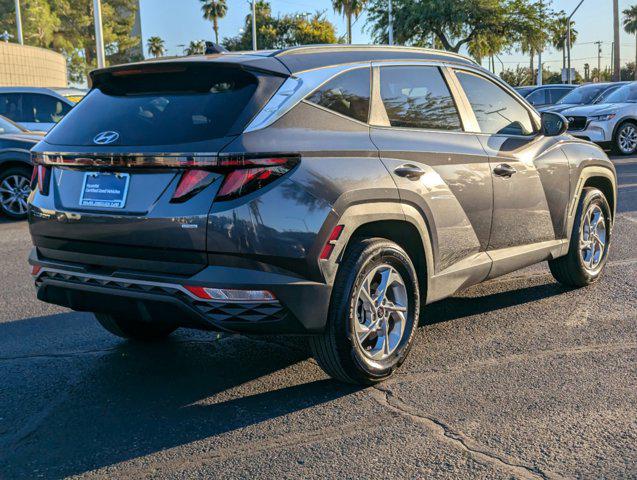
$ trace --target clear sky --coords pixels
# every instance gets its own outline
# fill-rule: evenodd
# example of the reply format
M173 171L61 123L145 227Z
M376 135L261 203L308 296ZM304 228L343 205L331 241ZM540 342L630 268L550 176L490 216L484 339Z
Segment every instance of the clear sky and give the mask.
M188 44L191 40L206 39L213 39L212 25L201 17L200 0L140 0L141 6L142 28L145 44L148 37L159 36L165 40L169 55L181 53L179 45ZM612 0L585 0L574 17L579 35L572 52L573 66L581 70L584 63L590 63L592 67L597 65L597 47L593 42L602 41L602 68L610 63L612 36ZM330 0L270 0L274 15L295 12L306 12L325 11L329 20L336 24L339 36L345 34L345 22L332 9ZM250 5L247 0L228 0L229 8L228 15L220 23L220 37L236 35L243 25L245 16L249 13ZM622 29L621 44L622 64L635 59L636 41L634 36L626 35ZM354 25L353 39L355 43L372 43L364 15ZM500 56L506 67L514 67L518 64L528 65L528 59L516 51ZM559 70L561 66L561 53L549 48L544 55L544 59L553 70ZM580 0L553 0L553 8L570 13ZM620 11L637 2L637 0L620 0ZM502 65L498 62L496 66L499 72Z

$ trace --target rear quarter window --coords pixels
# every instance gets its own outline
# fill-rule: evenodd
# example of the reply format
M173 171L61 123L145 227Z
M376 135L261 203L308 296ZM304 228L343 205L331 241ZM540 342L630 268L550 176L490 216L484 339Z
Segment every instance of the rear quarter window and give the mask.
M346 72L329 81L324 85L319 88L305 99L310 102L353 119L366 123L368 119L370 103L370 80L371 70L366 68Z
M139 146L179 144L204 141L240 133L248 122L282 82L282 78L248 72L238 68L202 65L184 67L168 67L166 71L138 71L127 74L107 73L96 78L94 87L88 94L47 137L48 143L64 145L90 145L97 134L106 131L116 131L121 135L117 145Z

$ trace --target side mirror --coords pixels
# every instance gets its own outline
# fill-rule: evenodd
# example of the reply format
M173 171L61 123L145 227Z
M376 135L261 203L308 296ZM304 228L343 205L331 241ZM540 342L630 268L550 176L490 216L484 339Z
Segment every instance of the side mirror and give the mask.
M569 125L568 120L562 115L558 113L552 112L541 112L542 128L543 135L551 137L554 136L559 136L567 132Z

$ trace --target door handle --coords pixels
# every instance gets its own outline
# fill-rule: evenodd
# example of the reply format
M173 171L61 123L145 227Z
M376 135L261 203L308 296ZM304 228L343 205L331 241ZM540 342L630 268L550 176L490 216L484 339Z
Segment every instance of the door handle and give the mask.
M423 169L415 165L411 164L405 164L395 168L394 173L398 176L403 177L414 180L419 178L426 173Z
M518 171L513 167L507 164L500 164L493 169L494 174L498 176L505 177L509 178L510 177Z

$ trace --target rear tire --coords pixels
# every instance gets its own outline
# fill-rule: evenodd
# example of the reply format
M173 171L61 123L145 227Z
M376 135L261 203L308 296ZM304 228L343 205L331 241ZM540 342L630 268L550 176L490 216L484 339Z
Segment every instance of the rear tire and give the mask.
M595 282L601 275L607 260L610 245L612 224L611 211L607 200L602 192L595 188L584 188L578 207L571 237L568 254L548 262L551 273L557 281L566 286L573 287L583 287Z
M32 170L26 167L18 167L8 168L0 172L0 212L7 217L16 220L22 220L26 219L28 214L27 207L27 201L31 191L30 185Z
M389 377L406 359L414 339L420 306L418 279L411 259L399 245L384 238L356 239L346 253L337 273L332 294L325 333L310 338L310 346L314 357L323 370L330 376L343 382L366 385L377 383Z
M115 335L123 338L144 341L150 341L162 339L168 336L178 328L173 324L145 322L118 315L99 313L95 313L94 315L103 328Z

